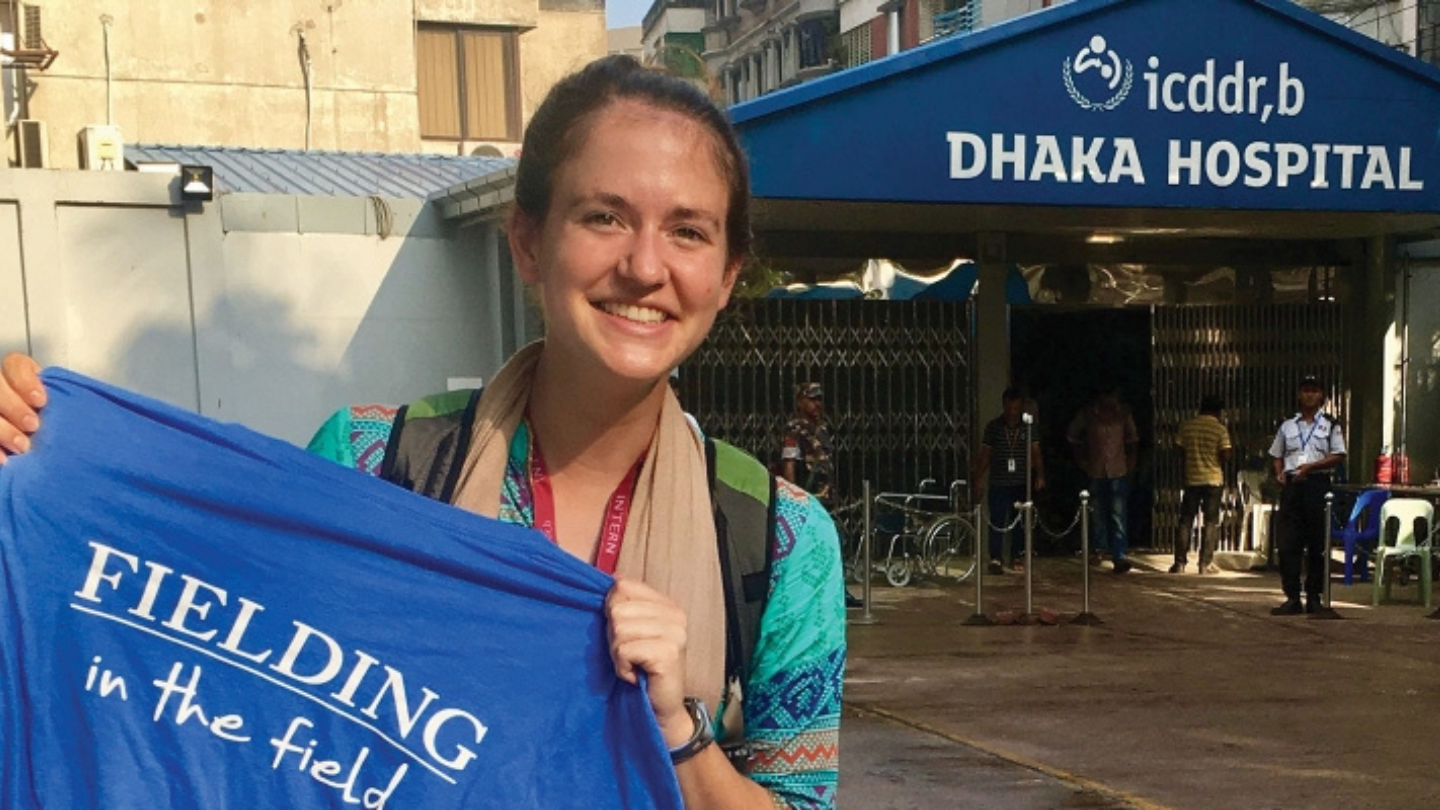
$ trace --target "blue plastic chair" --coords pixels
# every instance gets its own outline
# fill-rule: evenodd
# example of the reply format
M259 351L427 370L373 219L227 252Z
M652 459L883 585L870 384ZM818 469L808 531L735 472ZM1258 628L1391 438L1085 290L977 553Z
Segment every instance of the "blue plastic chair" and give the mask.
M1359 582L1368 582L1368 556L1375 548L1379 538L1381 522L1379 516L1382 506L1392 496L1389 490L1367 490L1357 497L1348 519L1344 525L1333 529L1332 538L1344 545L1344 568L1343 583L1350 586L1354 580L1353 573L1355 560L1359 559Z

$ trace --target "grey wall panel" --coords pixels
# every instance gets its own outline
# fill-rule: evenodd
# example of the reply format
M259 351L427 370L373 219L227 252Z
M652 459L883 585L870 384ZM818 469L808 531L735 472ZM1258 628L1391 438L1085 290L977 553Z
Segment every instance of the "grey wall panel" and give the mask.
M68 361L72 368L182 407L198 409L195 346L184 220L164 208L135 208L58 205L55 210L62 276L64 328L69 346Z
M24 283L24 272L19 233L19 206L14 203L0 203L0 356L13 351L32 353L25 305L26 295Z

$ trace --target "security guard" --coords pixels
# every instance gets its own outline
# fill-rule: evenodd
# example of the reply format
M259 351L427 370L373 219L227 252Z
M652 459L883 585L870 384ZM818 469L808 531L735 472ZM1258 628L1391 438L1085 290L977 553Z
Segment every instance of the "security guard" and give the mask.
M824 422L823 387L818 382L808 382L796 387L796 415L788 422L782 444L780 475L813 495L828 509L834 508L834 454L833 443Z
M1328 561L1324 559L1325 532L1325 497L1330 489L1332 469L1342 461L1346 453L1341 427L1329 415L1319 412L1326 398L1317 377L1307 376L1299 383L1297 397L1301 412L1281 424L1270 450L1275 476L1282 486L1278 516L1279 551L1282 585L1287 600L1270 611L1274 615L1290 615L1319 611L1323 605L1322 595L1328 572ZM1302 558L1307 569L1305 580L1306 601L1303 609L1300 600Z

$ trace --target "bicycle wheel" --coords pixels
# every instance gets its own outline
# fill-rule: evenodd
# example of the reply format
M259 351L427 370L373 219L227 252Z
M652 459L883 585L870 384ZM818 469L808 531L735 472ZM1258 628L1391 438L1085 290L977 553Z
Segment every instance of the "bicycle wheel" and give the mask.
M954 515L946 515L935 520L926 530L922 542L925 555L932 563L936 574L942 576L950 576L959 581L965 581L976 571L976 536L974 528L969 521Z

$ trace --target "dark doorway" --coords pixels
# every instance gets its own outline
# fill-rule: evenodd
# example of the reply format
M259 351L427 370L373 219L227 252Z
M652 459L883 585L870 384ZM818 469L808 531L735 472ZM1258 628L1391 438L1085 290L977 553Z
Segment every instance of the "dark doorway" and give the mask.
M1036 499L1040 523L1034 539L1037 553L1057 553L1078 550L1081 541L1078 526L1067 532L1077 513L1080 492L1088 481L1074 460L1066 435L1067 428L1078 411L1105 386L1114 385L1132 409L1140 440L1134 492L1129 502L1129 545L1133 548L1150 547L1152 535L1154 409L1152 395L1152 353L1151 314L1148 308L1064 310L1051 307L1032 307L1011 309L1011 367L1014 384L1025 388L1038 406L1037 430L1044 454L1048 491ZM981 413L985 419L999 410L999 403L982 403Z

